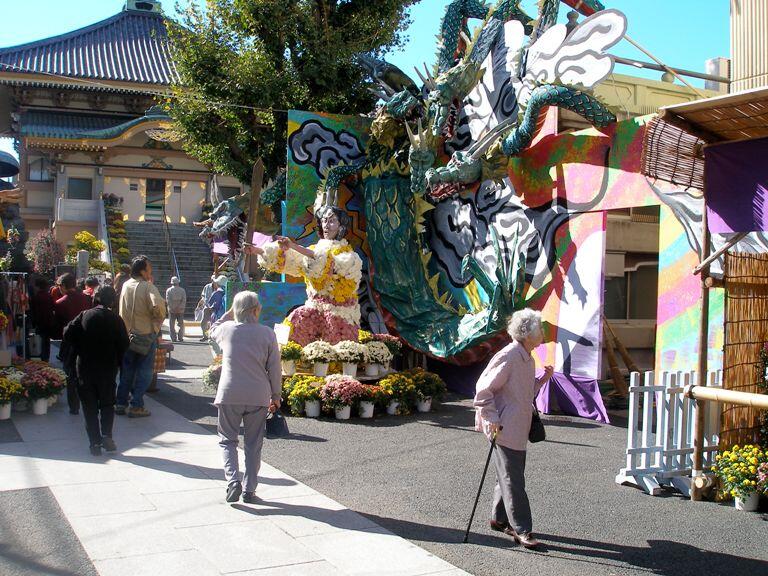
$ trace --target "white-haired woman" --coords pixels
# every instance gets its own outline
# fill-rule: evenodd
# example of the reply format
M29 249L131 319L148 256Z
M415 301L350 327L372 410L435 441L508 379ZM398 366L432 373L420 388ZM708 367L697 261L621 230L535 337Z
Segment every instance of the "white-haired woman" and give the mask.
M262 306L256 293L244 290L236 295L231 308L210 329L210 338L218 344L222 351L222 371L214 404L218 409L218 431L223 452L225 477L228 483L226 497L227 502L237 502L242 494L244 503L256 502L257 475L259 470L267 415L280 407L281 381L281 370L280 353L275 333L269 328L258 323ZM237 449L241 421L244 428L245 452L245 471L241 483Z
M536 379L534 362L531 351L543 342L541 314L528 308L513 314L507 329L513 341L494 356L478 380L474 402L476 409L476 427L490 438L496 437L494 456L497 478L491 514L490 527L494 530L505 532L527 548L537 547L538 543L532 532L532 517L524 477L528 437L532 420L533 404L536 394L543 384L552 376L553 367L545 366L543 377Z

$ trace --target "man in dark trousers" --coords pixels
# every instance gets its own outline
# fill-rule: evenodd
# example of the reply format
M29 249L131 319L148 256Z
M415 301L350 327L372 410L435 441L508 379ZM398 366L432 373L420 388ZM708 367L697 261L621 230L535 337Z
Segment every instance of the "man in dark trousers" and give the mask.
M94 296L96 307L80 314L66 327L63 340L70 345L76 356L76 367L79 384L78 390L83 410L92 455L100 456L102 447L110 453L117 449L112 436L114 417L115 393L115 382L118 369L129 346L128 334L124 323L118 314L113 311L116 301L116 293L113 288L105 286L99 289Z
M38 277L34 283L35 291L30 300L30 311L33 325L38 336L40 336L42 343L41 360L48 362L50 358L50 350L51 336L54 331L54 301L49 290L48 281L42 277Z
M92 300L76 288L76 280L74 275L68 273L61 277L61 289L64 295L54 305L55 335L58 339L62 338L64 327L82 312L92 307ZM74 364L70 356L67 343L62 343L60 354L67 376L67 397L70 414L79 415L79 403L77 391L77 377Z

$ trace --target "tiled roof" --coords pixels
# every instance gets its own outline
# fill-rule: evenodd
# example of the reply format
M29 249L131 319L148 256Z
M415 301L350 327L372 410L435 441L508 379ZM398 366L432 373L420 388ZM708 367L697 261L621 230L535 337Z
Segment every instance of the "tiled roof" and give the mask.
M177 78L167 43L168 38L162 14L129 10L125 11L95 24L61 35L21 45L0 49L0 71L38 73L93 80L109 80L163 85L167 85Z
M21 137L30 137L60 139L90 139L101 140L117 137L131 127L150 120L169 120L168 115L155 113L153 108L147 115L139 118L132 116L106 116L38 111L29 111L22 113L20 124Z

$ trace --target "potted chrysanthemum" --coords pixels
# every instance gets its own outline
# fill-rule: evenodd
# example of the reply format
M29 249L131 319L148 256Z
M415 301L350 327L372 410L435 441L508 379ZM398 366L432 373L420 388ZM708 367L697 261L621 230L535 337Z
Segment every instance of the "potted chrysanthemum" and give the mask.
M365 396L366 392L365 386L355 379L344 375L333 375L328 377L320 392L320 396L324 407L335 412L336 419L341 420L347 420L350 418L352 405Z
M292 414L299 415L303 412L310 418L318 418L321 412L320 393L325 380L314 376L302 375L297 375L290 379L290 391L288 394L288 404Z
M330 363L336 360L336 354L332 345L321 340L310 343L303 348L302 353L303 359L309 363L313 364L313 368L315 376L322 377L326 376L328 372L328 368Z
M359 405L359 417L367 419L373 418L376 404L381 402L387 399L380 386L376 385L365 385L365 394L360 398Z
M366 367L365 372L366 376L376 376L385 371L384 368L392 359L392 354L387 346L383 342L375 341L371 341L365 344L366 350Z
M412 379L401 373L395 373L387 376L379 382L382 392L388 400L387 413L391 415L408 413L412 404L414 403L417 397L416 387Z
M735 506L738 510L753 511L757 509L759 501L759 483L758 470L760 466L768 460L768 454L758 446L752 445L734 445L732 449L724 451L715 456L715 463L712 467L713 472L719 477L721 495L726 497L730 496L735 499Z
M29 399L32 403L32 410L34 415L42 415L46 414L49 406L49 398L57 395L64 389L66 382L66 376L62 371L54 368L46 363L32 361L26 363L23 368L24 375L21 381L21 384L25 392L25 397Z
M302 356L302 348L297 342L289 341L281 347L280 351L281 355L282 370L285 375L290 376L294 375L296 371L296 362L300 360Z
M216 393L218 388L222 370L222 355L217 355L207 369L203 372L202 377L203 387L206 391Z
M366 349L365 345L352 341L347 340L340 342L334 346L337 360L342 363L342 374L356 379L357 373L358 365L366 360Z
M394 358L399 356L401 352L402 348L402 341L396 336L388 334L374 334L373 337L374 340L385 344Z
M411 378L416 389L416 405L417 411L425 413L431 410L433 400L439 400L446 393L446 386L444 381L436 374L427 371L422 368L414 368L403 373L408 377Z
M19 381L4 376L0 376L0 420L6 420L10 418L11 414L11 409L12 403L22 397L23 393L23 389Z

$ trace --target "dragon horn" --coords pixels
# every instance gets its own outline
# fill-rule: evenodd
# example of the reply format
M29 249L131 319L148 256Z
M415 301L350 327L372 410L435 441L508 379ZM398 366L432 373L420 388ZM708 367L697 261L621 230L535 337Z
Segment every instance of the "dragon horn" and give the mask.
M404 123L411 145L415 146L416 148L417 143L413 133L411 130L409 125L407 121L405 121Z
M366 88L373 94L385 102L389 102L392 98L380 90L375 89L370 87Z
M460 32L460 37L465 43L467 47L471 45L471 40L467 34L463 31Z
M419 141L421 147L426 148L426 132L423 130L421 118L419 117L417 120L418 131Z
M426 63L422 63L429 82L429 86L430 90L435 90L437 87L435 79L432 75L427 66Z
M429 83L429 81L423 76L418 68L419 67L414 66L414 69L419 78L422 82L428 89L430 88Z

